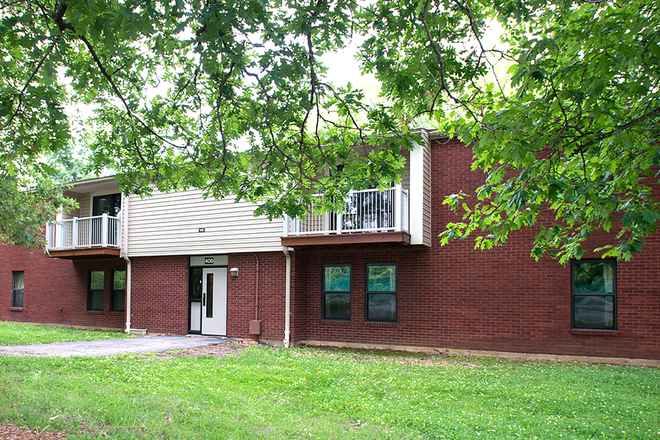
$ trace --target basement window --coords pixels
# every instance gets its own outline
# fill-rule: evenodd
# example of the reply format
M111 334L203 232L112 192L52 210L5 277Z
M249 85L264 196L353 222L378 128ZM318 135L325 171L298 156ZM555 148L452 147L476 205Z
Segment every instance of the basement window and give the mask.
M323 319L336 320L351 320L351 291L350 287L351 281L351 265L323 265L323 290L322 311Z
M126 270L113 270L113 286L111 302L111 311L116 312L125 312L125 303L126 281Z
M367 305L366 312L366 320L374 322L397 322L397 264L367 264L367 272L366 301Z
M617 296L616 273L616 261L612 259L600 259L596 260L571 260L572 328L577 329L589 329L616 330L616 300Z
M23 308L24 286L24 271L12 271L12 308Z
M104 277L104 270L90 270L89 280L88 301L88 311L103 311Z

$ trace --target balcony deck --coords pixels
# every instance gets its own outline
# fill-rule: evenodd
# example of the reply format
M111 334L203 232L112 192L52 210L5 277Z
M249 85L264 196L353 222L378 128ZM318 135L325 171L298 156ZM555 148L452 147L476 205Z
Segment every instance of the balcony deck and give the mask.
M392 188L384 190L371 189L359 191L351 191L347 198L345 207L342 212L327 212L315 215L315 206L308 207L310 214L302 220L285 217L284 228L284 234L281 238L282 245L291 247L329 245L410 244L409 223L409 203L408 192L399 185Z
M281 241L283 246L293 247L304 246L337 245L354 245L377 244L395 244L410 245L410 234L402 231L392 231L390 232L381 232L354 234L315 235L303 236L294 236L282 237Z
M84 218L75 218L68 220L62 220L49 223L46 228L47 252L50 257L71 259L98 258L116 258L120 256L120 223L118 218L103 214L104 215Z

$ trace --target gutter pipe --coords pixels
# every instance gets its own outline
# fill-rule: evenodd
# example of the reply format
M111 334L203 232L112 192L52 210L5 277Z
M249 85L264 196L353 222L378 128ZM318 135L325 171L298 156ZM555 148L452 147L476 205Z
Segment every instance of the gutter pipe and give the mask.
M128 239L128 230L127 225L128 221L128 204L129 197L122 193L121 222L121 256L126 262L126 305L125 309L126 319L126 324L125 333L130 334L131 332L131 292L132 278L131 274L132 264L127 255Z
M131 262L125 253L123 257L127 264L126 269L126 306L125 310L126 316L126 324L125 333L130 334L131 332Z
M286 260L286 288L285 311L285 327L283 345L286 349L290 347L290 313L291 291L291 256L289 252L294 250L283 246L283 252L285 256Z

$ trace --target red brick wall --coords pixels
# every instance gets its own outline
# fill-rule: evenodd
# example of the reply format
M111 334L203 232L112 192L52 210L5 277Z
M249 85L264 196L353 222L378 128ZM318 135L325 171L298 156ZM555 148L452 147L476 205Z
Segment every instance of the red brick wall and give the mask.
M125 262L119 258L81 261L74 262L70 260L49 258L39 251L33 251L15 246L0 246L0 259L2 266L0 273L0 320L111 328L123 329L125 325L125 312L110 312L112 269L125 270ZM87 301L89 281L89 273L92 269L105 271L104 302L104 310L97 312L87 311ZM12 271L24 271L25 283L23 310L11 309L12 284Z
M131 258L132 266L132 276L131 327L137 329L145 329L150 332L180 334L186 334L188 330L188 296L189 274L189 256L168 256L166 257L147 257Z
M392 245L382 246L298 248L292 254L291 339L421 346L448 348L660 359L660 235L650 236L642 253L629 262L618 262L618 331L586 333L571 331L570 268L547 258L537 263L529 255L535 231L527 230L512 233L507 246L489 251L474 251L472 241L458 241L441 248L436 236L448 222L460 219L440 203L445 196L459 191L470 192L483 181L483 174L470 171L471 151L456 142L434 145L432 155L432 248ZM109 313L111 270L126 268L121 259L79 261L56 260L15 247L0 247L0 319L124 328L124 313ZM186 334L188 327L189 258L185 256L132 258L132 327L155 332ZM261 340L280 341L284 338L285 302L285 258L282 252L259 253L259 319L263 320ZM228 307L227 334L231 337L249 337L249 321L255 318L256 259L254 254L229 254L229 268L239 267L239 277L228 277ZM365 266L370 263L398 263L398 322L390 324L365 322ZM352 318L349 323L321 320L322 264L352 264ZM104 313L86 311L89 269L106 269ZM11 271L25 270L25 299L23 312L11 311ZM595 237L592 244L602 241L602 237Z
M285 302L285 258L283 253L275 252L271 253L258 253L259 267L259 308L258 319L262 320L262 332L260 339L274 342L283 340L284 336ZM229 254L229 268L239 268L239 277L228 276L228 304L227 335L231 337L240 337L249 338L253 337L249 332L249 322L255 319L255 303L256 273L257 259L254 254Z
M188 330L188 306L189 256L169 256L167 257L146 257L132 258L132 328L146 329L151 332L186 334ZM284 333L285 260L283 253L257 253L259 260L259 298L260 306L258 318L263 321L261 338L267 340L282 341ZM235 267L239 268L239 277L228 276L227 336L250 338L249 322L255 318L256 259L254 254L229 254L229 268Z
M297 322L296 339L405 345L536 353L629 357L660 359L660 237L650 237L642 253L629 262L618 262L618 330L614 332L595 332L597 336L571 333L570 265L563 266L547 258L537 263L529 255L535 230L524 230L512 234L507 246L489 251L474 251L472 241L458 241L441 248L437 236L447 222L460 220L441 203L445 196L460 191L471 192L483 181L483 174L470 171L471 151L456 142L434 145L432 155L432 222L433 244L432 249L399 246L296 249L296 261L304 261L305 266L297 267L296 306L305 310L305 323ZM394 324L365 323L365 266L369 263L398 263L398 322ZM352 317L350 323L321 320L321 288L322 264L352 263ZM594 245L600 240L595 236Z

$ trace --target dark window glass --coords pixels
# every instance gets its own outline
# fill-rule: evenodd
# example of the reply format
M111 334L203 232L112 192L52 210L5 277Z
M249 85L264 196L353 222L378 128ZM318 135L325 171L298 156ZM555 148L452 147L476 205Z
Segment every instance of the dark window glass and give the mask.
M206 316L208 318L212 318L213 316L213 274L208 272L207 277L207 293Z
M368 320L373 321L383 321L394 322L397 318L396 312L397 300L397 294L373 293L368 293L368 311L369 315Z
M21 308L23 307L24 285L24 271L13 271L12 274L12 307Z
M191 270L191 277L190 300L201 301L202 297L202 268L196 268Z
M93 198L93 204L92 215L95 217L91 219L91 228L90 235L91 245L102 245L104 236L102 236L103 226L103 218L95 218L104 214L113 217L118 217L121 209L121 193L98 196ZM113 222L109 221L107 232L105 239L107 243L117 244L118 234Z
M323 285L323 318L337 320L350 320L351 316L350 312L351 306L350 286L351 270L351 265L323 265L323 272L324 276Z
M391 322L396 322L397 318L397 264L367 264L367 296L366 321Z
M105 213L112 217L117 216L121 209L121 196L121 193L111 194L93 197L93 216L99 216Z
M113 279L112 302L112 311L119 312L125 312L125 303L126 281L126 270L114 270L113 273Z
M103 309L104 276L104 271L100 270L90 270L90 278L88 298L88 310L93 311L102 311Z
M397 267L394 265L367 265L368 275L368 290L372 292L378 291L385 292L396 292L396 271Z
M571 262L572 276L572 320L574 328L595 329L616 329L616 260L609 260L584 260Z

